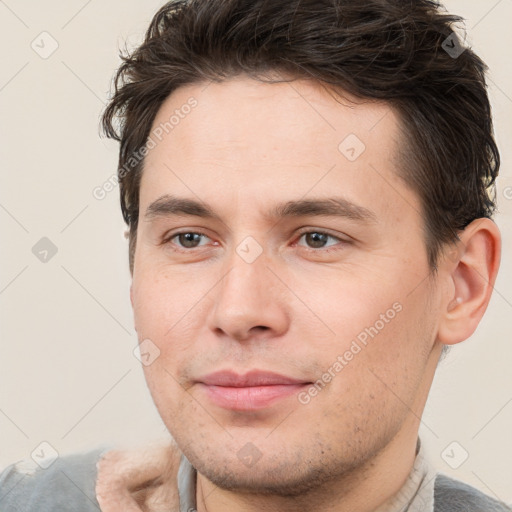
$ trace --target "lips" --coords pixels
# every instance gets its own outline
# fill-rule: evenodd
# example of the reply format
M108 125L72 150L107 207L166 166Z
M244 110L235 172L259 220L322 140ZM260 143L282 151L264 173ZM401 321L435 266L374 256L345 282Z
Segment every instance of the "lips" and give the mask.
M305 384L305 381L281 375L276 373L256 370L252 370L244 375L239 375L231 371L219 371L206 376L198 380L207 385L211 385L229 387L248 387L261 386L282 385Z
M221 408L239 411L252 411L267 408L279 401L290 397L312 383L306 381L266 371L253 370L243 375L230 371L221 371L210 374L198 379L198 385L210 401Z

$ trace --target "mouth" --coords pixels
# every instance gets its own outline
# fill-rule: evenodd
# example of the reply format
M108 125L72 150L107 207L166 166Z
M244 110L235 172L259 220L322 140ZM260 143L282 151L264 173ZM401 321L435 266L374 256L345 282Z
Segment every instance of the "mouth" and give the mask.
M313 383L270 372L254 370L242 375L229 371L222 371L213 373L199 379L197 383L209 401L222 408L237 411L253 411L267 408L295 394Z

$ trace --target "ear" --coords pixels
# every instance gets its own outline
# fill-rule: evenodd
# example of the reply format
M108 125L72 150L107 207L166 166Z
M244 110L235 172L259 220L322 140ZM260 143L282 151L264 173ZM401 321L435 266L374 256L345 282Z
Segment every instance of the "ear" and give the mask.
M501 252L501 238L499 229L491 219L485 218L479 218L470 223L459 235L458 250L449 250L450 256L443 263L443 269L446 273L448 286L442 304L442 309L438 333L438 338L441 343L451 345L461 342L470 337L476 329L489 303L499 267Z

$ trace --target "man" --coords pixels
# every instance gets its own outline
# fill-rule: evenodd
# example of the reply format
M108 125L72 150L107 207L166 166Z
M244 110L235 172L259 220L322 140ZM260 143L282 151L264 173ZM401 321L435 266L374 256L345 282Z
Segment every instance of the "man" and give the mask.
M176 444L131 453L112 451L73 457L30 475L14 465L3 473L3 486L10 486L2 510L217 511L503 511L511 508L462 483L434 472L425 461L418 430L435 370L445 348L465 340L474 332L488 305L499 266L501 235L491 218L495 208L491 191L499 166L481 60L470 49L463 49L450 27L456 20L430 1L304 1L178 0L165 5L154 17L143 44L125 60L117 75L115 93L103 117L106 134L121 141L119 173L122 212L129 227L129 255L135 328L145 354L160 354L143 368L155 403Z

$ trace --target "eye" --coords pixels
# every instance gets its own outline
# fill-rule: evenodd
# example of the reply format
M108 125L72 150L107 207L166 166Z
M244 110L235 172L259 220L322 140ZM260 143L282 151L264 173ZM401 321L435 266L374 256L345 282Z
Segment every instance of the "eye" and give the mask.
M310 249L319 249L327 247L336 246L338 242L344 242L343 240L328 233L320 231L310 231L306 232L303 232L298 240L304 239L307 245L306 247ZM336 243L330 245L326 245L329 239L334 240Z
M297 245L310 249L324 249L328 250L332 247L335 247L341 243L348 243L340 238L323 231L313 230L301 232ZM171 243L177 247L177 250L189 250L197 248L207 244L207 240L211 240L205 233L187 231L173 234L167 237L162 243L165 244ZM305 245L299 242L304 239Z
M182 232L180 233L176 233L164 240L164 243L172 242L180 248L185 249L193 249L202 245L205 245L200 243L203 238L208 238L205 234L196 232ZM173 242L176 238L177 243Z

